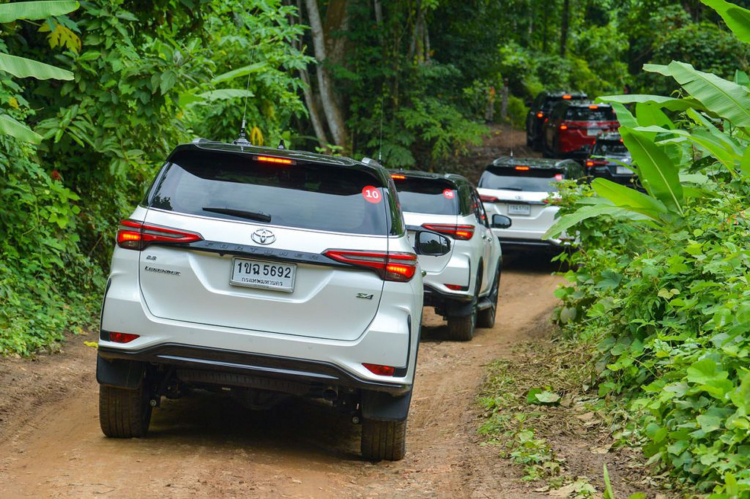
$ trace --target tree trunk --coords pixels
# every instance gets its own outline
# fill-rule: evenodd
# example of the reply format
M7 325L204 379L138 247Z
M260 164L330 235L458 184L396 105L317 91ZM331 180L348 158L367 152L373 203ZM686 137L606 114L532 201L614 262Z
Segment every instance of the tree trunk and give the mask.
M327 7L325 22L323 26L328 60L332 63L342 65L345 63L347 51L349 43L349 39L346 33L349 27L348 4L348 0L329 0Z
M565 57L566 53L568 35L570 14L570 0L564 0L563 6L562 17L561 29L560 52L560 57Z
M382 4L380 0L374 0L374 7L376 23L380 29L381 26L382 28L383 20L383 15Z
M311 86L308 71L305 69L299 69L300 76L304 83L303 90L305 101L313 128L321 148L327 147L328 141L323 123L319 114Z
M325 38L317 4L317 0L306 0L306 4L314 47L315 57L318 62L316 70L320 93L324 111L329 127L336 145L348 150L348 134L342 113L335 98L331 80L326 67L324 66L326 58L326 49Z

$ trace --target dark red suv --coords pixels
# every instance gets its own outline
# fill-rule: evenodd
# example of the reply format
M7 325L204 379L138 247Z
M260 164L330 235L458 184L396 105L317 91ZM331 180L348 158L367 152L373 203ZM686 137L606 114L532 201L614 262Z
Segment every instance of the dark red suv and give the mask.
M531 146L535 150L540 151L542 143L542 133L544 120L548 117L554 106L561 101L583 101L588 100L587 94L581 92L561 91L544 91L539 93L529 107L529 109L526 120L527 146Z
M562 101L554 107L548 119L543 123L542 150L545 157L566 158L587 158L591 149L599 134L618 131L619 124L610 105L606 104L595 104L588 102Z

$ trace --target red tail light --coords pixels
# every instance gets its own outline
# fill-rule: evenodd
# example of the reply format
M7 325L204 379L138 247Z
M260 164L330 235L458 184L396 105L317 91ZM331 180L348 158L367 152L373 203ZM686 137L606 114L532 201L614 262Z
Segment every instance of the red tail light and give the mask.
M128 343L140 337L139 335L133 334L114 332L109 332L109 341L119 343Z
M203 240L201 235L193 232L185 231L142 223L142 222L130 220L122 220L117 235L117 245L124 249L143 250L150 244L155 243L162 243L183 244Z
M372 364L366 363L361 364L367 369L374 374L382 376L393 376L395 372L395 368L390 366Z
M461 225L439 224L423 224L422 227L440 233L448 235L458 240L470 240L473 236L475 229L474 225Z
M499 201L500 200L496 197L487 195L480 195L480 200L483 202L494 203Z
M607 162L602 160L587 160L585 164L589 168L597 166L603 166L607 164Z
M334 260L353 265L373 269L386 281L407 282L411 280L416 272L417 264L417 259L416 255L412 253L394 252L377 252L342 250L326 250L324 255Z

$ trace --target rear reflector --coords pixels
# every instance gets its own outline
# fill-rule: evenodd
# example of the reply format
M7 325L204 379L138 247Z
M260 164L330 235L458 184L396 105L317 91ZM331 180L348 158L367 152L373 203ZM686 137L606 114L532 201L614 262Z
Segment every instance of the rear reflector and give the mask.
M468 286L457 285L453 284L445 284L446 287L451 290L458 291L466 291L468 290Z
M119 343L128 343L140 337L139 335L133 334L114 332L109 332L109 341Z
M487 195L480 195L480 200L483 202L494 203L499 201L500 200L496 197Z
M461 225L439 224L423 224L422 227L440 233L448 235L458 240L470 240L473 236L475 229L474 225Z
M184 244L193 242L203 240L202 235L192 232L179 230L170 228L147 224L138 221L130 220L124 220L120 222L120 228L117 233L117 242L118 246L125 249L142 250L152 243L167 244Z
M293 164L293 161L291 159L274 157L262 156L258 156L255 158L257 161L269 163L289 165Z
M516 165L515 170L520 171L529 171L530 169L530 167L528 166L517 166Z
M405 180L406 178L406 176L405 175L397 174L392 174L391 177L392 179L399 180Z
M366 363L361 364L367 369L374 374L382 376L393 376L395 372L395 368L390 366L372 364Z
M417 257L414 253L394 252L360 251L345 250L327 250L322 254L334 260L356 266L369 268L375 271L382 279L387 281L406 282L410 281L413 277L416 271L417 265Z

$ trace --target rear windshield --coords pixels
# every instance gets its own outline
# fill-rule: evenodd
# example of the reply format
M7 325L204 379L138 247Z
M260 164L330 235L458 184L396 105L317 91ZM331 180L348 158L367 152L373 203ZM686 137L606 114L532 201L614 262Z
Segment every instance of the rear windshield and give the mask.
M281 165L260 162L248 155L202 151L191 151L175 156L154 192L150 207L182 213L281 226L336 232L375 235L387 235L386 208L383 189L376 178L366 172L328 165L307 164Z
M618 140L612 141L611 140L605 141L598 140L595 144L592 154L601 156L608 155L624 155L628 153L628 151L624 144Z
M586 107L571 106L566 110L565 119L572 121L617 121L611 107L598 107L593 109Z
M557 103L563 100L561 96L555 97L547 97L543 106L542 109L548 111L552 109ZM586 100L586 97L580 97L572 96L571 99L566 99L572 101L577 101Z
M431 179L408 178L406 179L394 179L402 209L405 212L441 215L459 215L458 193L454 185L446 181Z
M554 192L558 190L558 182L564 179L564 175L561 170L553 169L540 169L518 170L514 167L506 168L492 168L485 171L480 178L479 187L482 188L529 192Z

